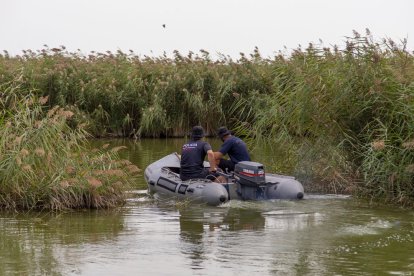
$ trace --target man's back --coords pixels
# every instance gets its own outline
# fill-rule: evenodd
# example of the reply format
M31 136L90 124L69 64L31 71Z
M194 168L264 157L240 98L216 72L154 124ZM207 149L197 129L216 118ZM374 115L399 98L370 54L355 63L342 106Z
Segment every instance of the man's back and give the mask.
M235 136L231 136L230 138L226 139L219 150L223 155L228 154L232 162L236 164L241 161L251 161L250 156L248 152L246 144L239 138Z
M212 150L210 144L204 141L198 140L196 141L192 140L182 146L181 159L181 178L190 178L198 176L203 170L204 166L203 165L204 160L208 150Z

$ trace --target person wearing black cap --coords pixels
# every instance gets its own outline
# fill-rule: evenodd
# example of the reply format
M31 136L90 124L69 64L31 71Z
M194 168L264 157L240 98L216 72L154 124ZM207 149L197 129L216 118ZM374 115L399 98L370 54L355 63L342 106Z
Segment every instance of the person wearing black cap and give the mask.
M181 164L180 177L183 181L191 179L200 178L207 178L211 180L215 180L219 176L216 172L216 163L214 158L214 154L210 144L206 142L201 140L204 136L204 129L200 126L194 126L192 129L191 140L183 145L181 153ZM210 168L204 168L203 164L206 154L210 164Z
M232 135L230 131L225 127L220 127L217 132L217 134L224 143L222 145L218 152L214 152L214 155L219 168L225 171L234 171L235 164L241 161L251 161L250 156L248 152L246 144L239 138ZM231 160L223 159L223 158L227 153L230 159Z

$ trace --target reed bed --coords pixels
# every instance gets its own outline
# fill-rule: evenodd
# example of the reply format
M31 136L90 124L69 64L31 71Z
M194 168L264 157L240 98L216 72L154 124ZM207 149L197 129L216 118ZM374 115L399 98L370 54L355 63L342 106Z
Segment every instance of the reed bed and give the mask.
M297 160L297 174L302 175L304 180L321 185L310 185L308 190L332 192L345 192L404 205L412 205L414 200L413 172L414 162L413 142L414 126L414 54L406 49L406 40L399 45L391 40L375 42L368 31L364 37L357 33L348 42L344 50L321 48L311 44L304 50L296 50L288 60L282 57L272 67L274 77L271 92L260 97L242 98L233 106L233 110L240 118L239 129L250 137L263 143L284 144L295 149Z
M262 57L257 47L250 55L242 54L235 60L227 56L214 59L204 50L186 55L175 52L173 57L143 57L132 52L113 52L83 54L79 52L69 52L63 47L24 51L21 56L9 56L6 52L0 56L0 84L8 83L17 75L21 76L22 91L40 91L42 97L49 97L46 106L50 109L57 105L65 107L75 114L68 124L73 128L87 124L87 130L95 136L107 135L141 137L184 136L193 125L200 124L212 135L220 125L226 125L245 137L252 145L256 143L274 145L289 152L289 161L296 164L295 173L306 185L307 191L345 192L406 205L414 203L413 175L414 125L414 62L413 53L407 50L405 40L397 43L391 40L375 41L367 29L365 36L354 32L343 49L310 44L305 48L300 47L288 55L280 53L272 57Z
M270 69L270 64L255 64L246 58L235 61L228 57L223 57L219 60L213 61L205 50L198 54L189 53L186 57L177 52L171 58L164 56L155 58L139 56L132 52L127 53L119 52L92 53L86 56L78 52L68 52L63 46L59 48L47 48L35 51L29 50L23 51L23 55L10 57L6 52L0 56L0 83L6 83L13 79L16 74L22 74L22 89L41 91L42 95L49 97L48 106L71 106L79 111L76 120L81 120L89 125L88 131L95 136L154 137L177 136L184 136L193 125L202 123L210 134L221 124L230 124L235 119L228 117L232 103L241 95L255 95L259 91L270 91L271 70L262 70L262 66Z
M120 148L110 148L91 151L86 151L84 142L87 134L81 126L74 128L70 127L68 123L75 115L72 111L56 106L46 111L44 106L48 101L48 97L39 97L34 93L21 90L21 75L11 82L0 85L0 209L25 210L31 209L56 211L71 208L105 208L117 206L124 202L124 191L129 188L134 176L140 170L126 160L122 160L117 156L117 152Z

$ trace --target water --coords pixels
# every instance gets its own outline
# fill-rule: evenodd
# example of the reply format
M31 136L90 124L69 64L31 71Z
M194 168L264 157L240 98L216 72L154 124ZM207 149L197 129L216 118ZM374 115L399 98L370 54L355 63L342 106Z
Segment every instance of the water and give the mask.
M366 202L339 195L307 195L304 201L282 201L250 202L232 201L221 207L210 207L194 205L181 206L175 202L165 200L157 201L146 196L142 179L124 207L115 210L79 211L56 214L38 213L0 213L0 275L414 275L414 211L386 206L372 207ZM124 156L141 167L179 148L182 139L166 140L145 140L134 144L129 141L111 141L112 144L126 144L130 149ZM98 141L95 146L106 142Z

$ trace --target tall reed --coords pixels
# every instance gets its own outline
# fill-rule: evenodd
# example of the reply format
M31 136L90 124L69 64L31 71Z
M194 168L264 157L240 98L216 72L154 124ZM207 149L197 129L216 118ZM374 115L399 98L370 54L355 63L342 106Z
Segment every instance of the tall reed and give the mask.
M84 142L87 135L80 125L74 129L67 125L75 113L58 106L45 111L43 105L47 103L47 97L37 97L36 93L28 92L21 87L21 76L18 76L14 81L0 85L0 208L17 210L24 209L36 209L59 210L70 208L103 208L116 206L124 202L124 191L129 188L134 174L138 172L137 168L125 160L120 160L116 153L117 149L102 149L95 152L89 152L85 150Z
M403 204L412 204L414 199L413 176L414 155L412 146L414 130L413 118L414 98L414 57L406 48L406 40L400 46L390 40L385 40L381 43L374 42L368 31L366 37L356 33L348 41L344 50L321 48L311 44L305 50L297 49L288 60L281 56L272 66L274 76L272 88L272 92L255 98L240 98L233 108L233 112L240 118L239 128L257 141L290 145L294 144L298 158L298 171L311 182L326 183L317 189L338 192L349 192Z
M35 51L27 50L20 56L11 57L6 53L0 56L0 83L8 83L17 75L21 75L21 86L24 91L37 90L49 97L48 108L58 105L68 107L75 114L69 123L72 127L87 124L94 136L116 135L136 137L141 136L183 136L194 124L202 124L211 135L222 124L234 129L252 143L259 142L286 148L290 155L289 162L297 162L296 173L306 183L307 189L330 192L349 192L406 204L414 201L412 184L413 168L413 124L414 62L413 53L407 50L406 40L398 44L388 38L377 43L367 29L365 36L355 32L342 50L335 45L332 49L310 43L307 48L297 48L289 55L277 54L273 57L263 58L257 48L249 55L241 53L237 60L224 55L215 61L204 49L197 54L191 52L186 56L176 51L173 57L142 57L131 51L127 53L119 52L92 53L86 57L79 52L69 52L63 47Z
M235 119L228 116L232 103L241 95L255 95L256 91L270 91L271 73L266 62L252 62L243 56L239 62L226 57L214 62L206 51L196 54L191 53L187 56L183 56L177 51L172 58L164 56L156 58L141 57L132 52L128 53L119 52L91 53L88 57L76 52L69 52L63 47L35 51L27 50L20 56L11 57L7 55L0 55L0 84L9 81L17 74L22 74L23 88L27 90L35 89L42 92L43 96L49 96L49 106L72 106L78 109L78 118L89 123L89 131L96 136L114 135L119 136L184 136L193 125L202 124L209 133L213 132L222 124L231 124Z

